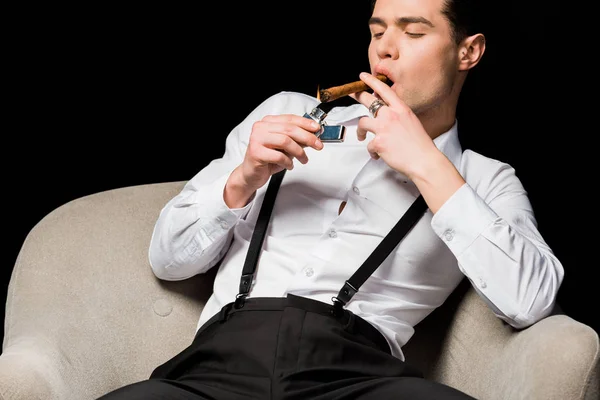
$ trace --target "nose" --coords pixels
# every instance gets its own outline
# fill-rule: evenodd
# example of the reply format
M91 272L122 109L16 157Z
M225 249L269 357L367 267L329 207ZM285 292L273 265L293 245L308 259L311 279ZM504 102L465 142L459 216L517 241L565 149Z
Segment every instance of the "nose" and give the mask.
M394 33L390 30L387 30L379 40L378 40L376 48L377 54L380 59L384 59L389 58L394 59L398 58L399 54L398 47L396 42Z

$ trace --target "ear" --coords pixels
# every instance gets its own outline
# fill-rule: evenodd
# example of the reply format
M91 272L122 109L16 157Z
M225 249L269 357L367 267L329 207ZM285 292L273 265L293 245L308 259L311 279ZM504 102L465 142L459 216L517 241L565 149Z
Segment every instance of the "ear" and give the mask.
M459 64L458 67L460 71L465 71L470 69L479 63L485 51L486 43L485 36L482 34L475 34L467 37L463 40L458 48L458 60Z

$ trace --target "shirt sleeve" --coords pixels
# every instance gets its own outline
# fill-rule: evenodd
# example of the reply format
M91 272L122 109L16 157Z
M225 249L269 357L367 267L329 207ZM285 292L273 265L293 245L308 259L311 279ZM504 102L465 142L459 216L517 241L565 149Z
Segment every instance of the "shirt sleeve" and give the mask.
M516 328L525 328L551 313L564 273L562 265L540 234L529 199L513 168L506 164L498 163L499 168L494 171L493 178L483 187L478 187L479 193L467 182L437 211L432 220L432 228L454 254L461 270L471 282L476 290L497 316Z
M232 236L232 230L240 219L244 218L252 205L252 201L242 209L231 209L225 204L222 194L229 174L225 174L209 183L201 183L198 175L187 183L181 193L176 196L163 208L155 225L149 250L149 257L151 268L157 277L164 280L181 280L205 272L218 263L228 249ZM204 176L208 171L204 170Z
M246 217L253 204L253 197L245 207L238 209L230 209L223 200L223 193L227 180L234 169L242 163L249 140L252 124L266 115L281 113L285 111L299 113L311 104L309 97L283 92L268 98L251 112L243 121L230 132L225 141L225 150L222 157L213 160L184 185L183 189L162 208L154 227L148 253L150 265L155 275L162 280L182 280L207 271L221 260L229 248L233 235L233 230L239 221Z

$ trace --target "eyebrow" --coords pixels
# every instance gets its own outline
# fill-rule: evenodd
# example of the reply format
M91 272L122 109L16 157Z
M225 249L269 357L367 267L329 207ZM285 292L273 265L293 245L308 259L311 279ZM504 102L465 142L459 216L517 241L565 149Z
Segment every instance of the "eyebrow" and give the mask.
M395 24L399 26L414 23L420 23L428 26L433 28L434 26L432 22L427 19L423 17L416 17L409 16L405 17L395 18ZM387 24L381 18L375 17L369 18L369 25L381 25L385 26Z

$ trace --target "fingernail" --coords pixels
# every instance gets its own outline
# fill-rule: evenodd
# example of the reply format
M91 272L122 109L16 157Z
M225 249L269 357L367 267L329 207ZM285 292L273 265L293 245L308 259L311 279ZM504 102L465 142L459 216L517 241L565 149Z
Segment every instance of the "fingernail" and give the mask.
M324 146L322 142L318 139L316 139L315 142L315 147L319 150L321 150Z

